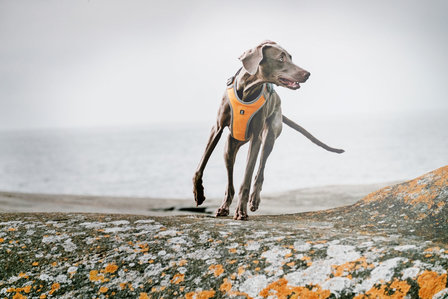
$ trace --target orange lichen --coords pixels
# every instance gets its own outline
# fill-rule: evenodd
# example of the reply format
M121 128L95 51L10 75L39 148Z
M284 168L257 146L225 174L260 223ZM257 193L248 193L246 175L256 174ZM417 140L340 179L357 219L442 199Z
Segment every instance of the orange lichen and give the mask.
M33 261L32 266L38 266L39 264L39 262L34 262Z
M216 264L218 265L210 265L209 270L213 272L214 276L217 277L221 275L224 271L223 266L220 264Z
M441 189L446 187L448 184L448 165L412 180L393 186L384 188L370 194L363 198L363 202L381 201L390 197L397 198L401 198L406 204L413 205L420 203L424 203L430 208L435 204L434 200L440 193ZM445 204L436 203L439 208Z
M386 187L371 193L366 196L362 199L364 202L381 201L385 199L391 189L390 187Z
M315 241L314 244L323 244L327 243L327 240L317 240L319 241Z
M240 266L237 271L238 271L238 276L241 276L245 271L245 266Z
M403 299L409 291L411 287L406 281L401 281L394 279L393 283L383 284L379 287L373 287L368 291L364 294L357 295L352 299L382 298L399 299Z
M108 287L102 286L101 288L100 286L99 292L102 293L106 293L108 291Z
M4 238L0 238L0 243L4 242Z
M333 270L334 268L333 275L336 276L342 276L345 274L352 272L361 268L367 268L368 266L367 262L365 257L361 257L356 260L352 261L339 265L332 265Z
M115 273L117 271L118 267L116 264L108 264L104 270L105 273Z
M39 297L39 299L46 299L47 298L46 294L41 294Z
M139 299L149 299L149 297L147 293L143 292L141 292L139 296Z
M322 290L320 286L315 286L311 289L304 287L299 287L289 286L288 281L284 278L282 278L270 284L259 293L259 295L265 298L272 296L279 299L293 298L297 298L324 299L329 297L331 293L329 290Z
M432 298L434 294L438 293L440 291L445 288L447 280L447 274L445 273L440 275L435 272L426 270L418 277L417 282L419 286L419 297L423 299Z
M184 259L178 262L178 266L183 266L187 264L187 260Z
M300 258L300 260L305 261L310 261L311 259L312 258L308 256L304 256Z
M209 291L191 292L187 293L185 296L186 299L208 299L214 297L215 293L215 291L213 290L207 290Z
M431 247L424 250L424 252L427 252L440 251L440 247L436 246L435 247Z
M29 292L30 294L31 289L31 285L27 285L29 286L25 286L23 289L24 292L28 294Z
M149 245L146 243L140 243L139 245L138 243L138 247L141 249L137 251L141 252L148 252L149 250Z
M104 282L105 280L105 279L104 275L100 274L99 275L97 270L91 270L89 273L89 280L92 281L99 281Z
M226 278L222 281L224 282L220 285L220 291L224 293L224 294L229 292L231 290L232 286L231 282Z
M9 293L15 292L16 294L12 297L15 298L26 298L26 296L24 296L21 294L20 294L21 292L30 293L31 289L31 285L29 285L22 288L10 288L5 291Z
M123 282L119 284L121 290L124 290L126 287L127 283L125 282Z
M231 253L236 253L237 249L236 251L236 248L230 248L229 251Z
M232 286L231 282L226 278L223 281L223 282L220 287L220 291L224 293L224 295L226 295L230 297L236 296L241 297L243 296L247 298L248 299L253 299L246 293L237 291L233 291L231 290Z
M26 299L27 297L20 294L21 293L17 293L11 298L16 299Z
M51 287L51 289L49 293L51 295L55 292L60 288L60 284L58 283L53 283Z
M184 281L184 279L185 275L183 274L177 273L179 274L173 275L175 276L171 279L171 283L178 284Z

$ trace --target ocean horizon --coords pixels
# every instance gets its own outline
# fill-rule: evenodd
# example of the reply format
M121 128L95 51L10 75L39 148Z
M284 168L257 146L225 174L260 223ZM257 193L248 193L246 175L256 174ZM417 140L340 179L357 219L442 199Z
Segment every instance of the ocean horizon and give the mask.
M204 123L101 128L89 129L55 129L0 131L0 191L55 194L68 194L192 199L192 178L205 147L212 122ZM383 116L374 118L321 119L294 120L330 146L345 149L345 154L330 153L317 146L300 134L285 126L267 163L262 194L266 194L318 186L349 184L368 184L410 179L448 164L448 120L443 113L422 115ZM223 198L227 180L223 157L223 149L228 133L226 129L205 170L204 181L206 196L212 198ZM235 169L235 188L237 193L243 176L248 146L246 143L238 154Z

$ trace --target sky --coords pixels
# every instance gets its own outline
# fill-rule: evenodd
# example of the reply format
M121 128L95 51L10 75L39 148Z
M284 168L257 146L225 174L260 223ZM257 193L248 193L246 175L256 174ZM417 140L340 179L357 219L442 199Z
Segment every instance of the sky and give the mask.
M387 0L371 1L348 0L336 1L199 1L69 0L42 1L26 0L0 0L0 130L21 129L145 125L160 123L210 122L215 118L227 78L233 75L241 65L239 55L266 39L274 40L291 53L296 64L312 73L310 79L297 91L275 88L281 97L284 115L294 118L372 116L385 114L424 113L428 111L448 111L448 58L448 1Z

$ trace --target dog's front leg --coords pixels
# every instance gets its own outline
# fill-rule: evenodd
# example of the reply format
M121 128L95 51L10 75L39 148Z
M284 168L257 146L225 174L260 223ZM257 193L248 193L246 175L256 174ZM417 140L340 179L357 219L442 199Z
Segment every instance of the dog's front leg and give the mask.
M260 194L262 189L262 185L264 180L264 171L267 159L272 151L275 141L275 136L272 130L268 130L264 139L263 146L260 159L259 168L257 173L255 177L254 184L252 189L252 193L250 197L249 206L251 211L254 212L258 209L260 201Z
M254 134L250 142L250 146L248 155L246 168L244 176L243 182L240 189L238 205L233 219L240 220L247 220L248 217L247 212L247 206L250 190L251 181L259 151L260 150L261 140L259 134Z
M203 155L196 171L193 177L193 191L195 199L197 206L201 205L205 201L204 189L202 181L203 172L207 163L223 132L223 127L218 124L213 127L210 133L210 137L206 146L206 149Z
M260 202L260 195L264 179L264 172L267 160L274 146L274 143L281 133L282 129L282 114L279 106L276 111L272 117L267 121L266 129L263 135L263 145L262 145L260 161L258 170L254 180L252 191L249 202L249 207L252 212L254 212L258 209Z

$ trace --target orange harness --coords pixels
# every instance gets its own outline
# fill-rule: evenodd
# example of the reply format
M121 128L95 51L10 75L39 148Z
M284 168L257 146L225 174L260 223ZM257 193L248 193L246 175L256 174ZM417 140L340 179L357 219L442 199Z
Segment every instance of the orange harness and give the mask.
M251 121L257 112L262 108L266 101L268 88L266 84L264 84L261 91L259 96L254 100L250 102L243 102L238 96L236 92L236 79L227 90L227 94L230 104L232 112L231 115L232 116L231 121L230 130L232 137L238 140L243 141L248 140L249 136L249 126Z

